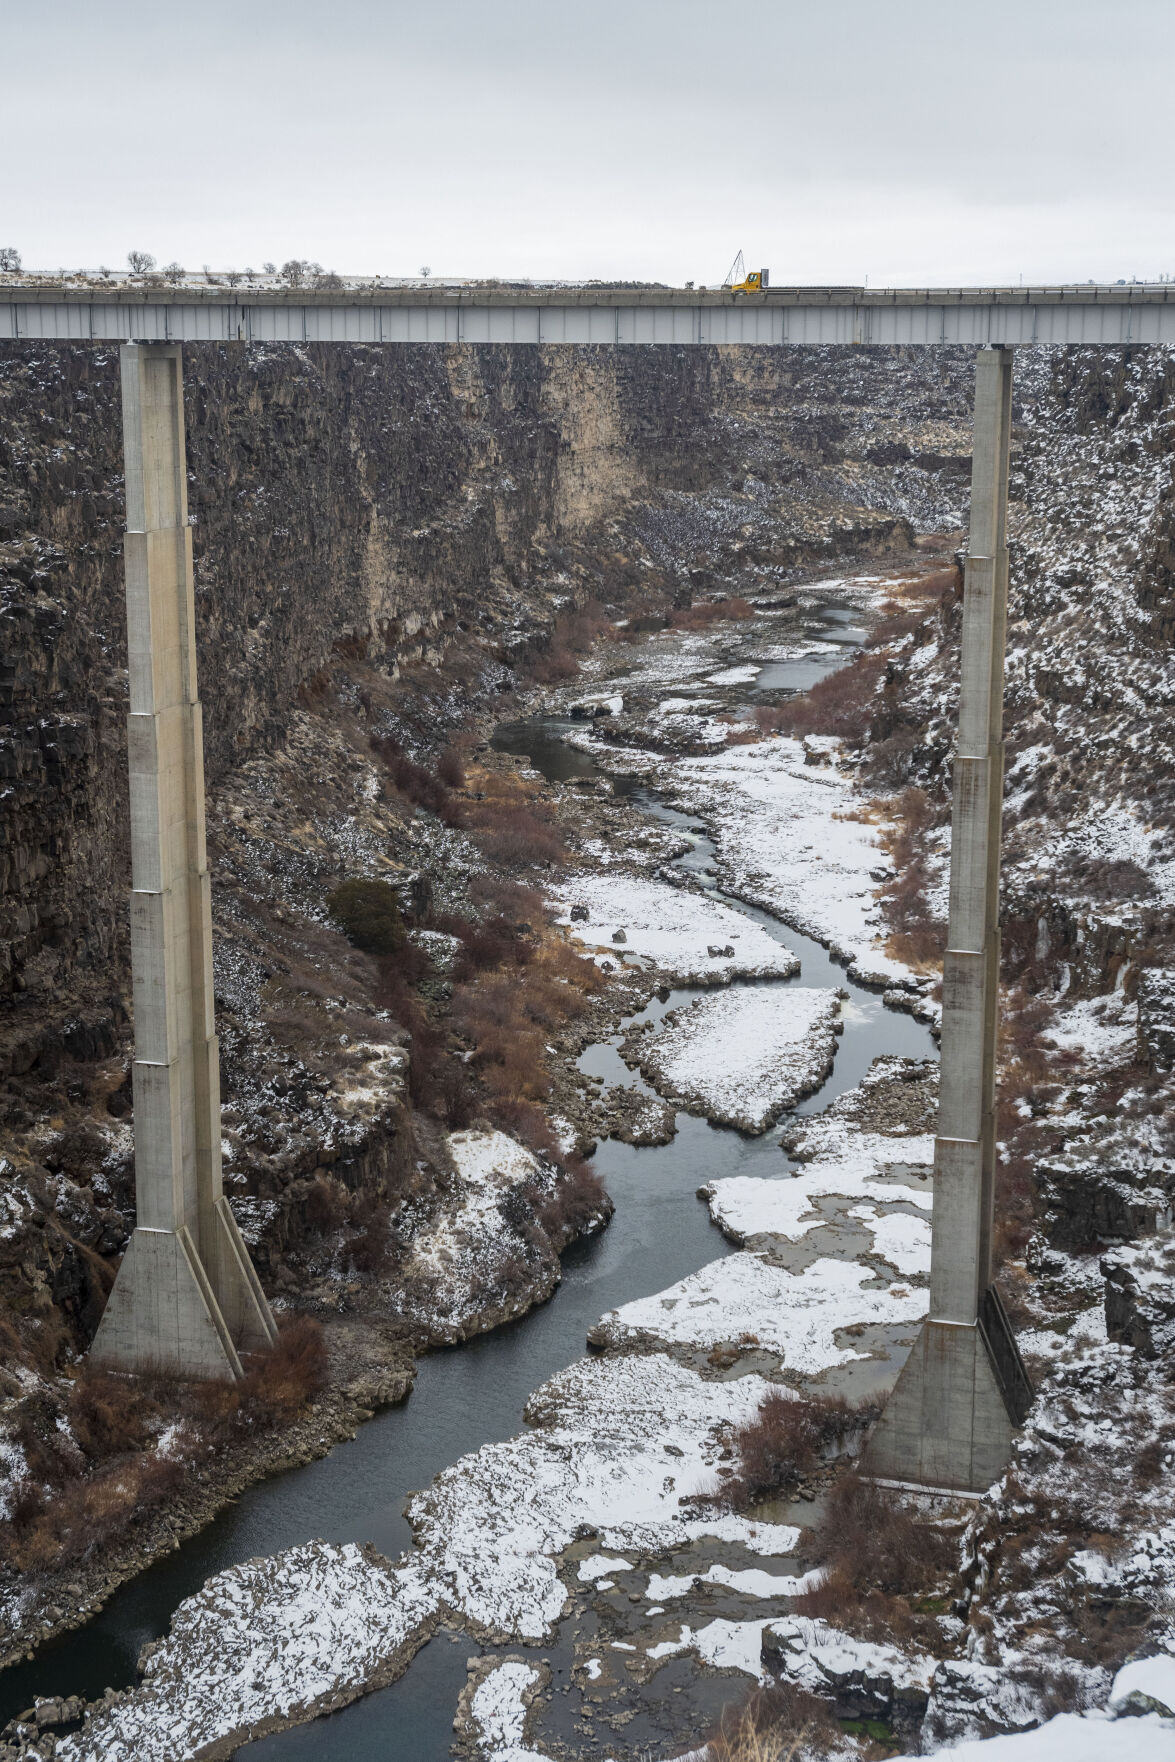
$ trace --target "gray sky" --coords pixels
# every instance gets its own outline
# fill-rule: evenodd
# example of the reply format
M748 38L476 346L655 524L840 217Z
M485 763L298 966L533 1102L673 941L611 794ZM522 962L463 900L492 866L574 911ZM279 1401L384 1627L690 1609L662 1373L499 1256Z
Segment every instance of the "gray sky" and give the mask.
M1175 275L1175 0L978 0L839 0L449 0L429 6L418 0L240 0L157 10L119 0L57 0L53 6L8 7L2 34L0 242L21 249L26 267L123 267L129 247L192 267L241 268L303 255L345 272L549 276L721 281L737 248L779 282L962 283Z

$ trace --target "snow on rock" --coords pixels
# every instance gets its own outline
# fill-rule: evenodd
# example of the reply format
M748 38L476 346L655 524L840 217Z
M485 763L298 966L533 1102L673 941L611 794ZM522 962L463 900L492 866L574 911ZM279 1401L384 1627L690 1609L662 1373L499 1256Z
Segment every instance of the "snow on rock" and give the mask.
M870 1267L821 1257L800 1273L793 1273L747 1250L710 1264L662 1292L609 1311L589 1333L592 1344L608 1347L666 1346L705 1351L724 1344L760 1347L778 1353L782 1368L810 1376L868 1354L837 1343L837 1335L845 1328L873 1324L890 1325L919 1322L927 1311L927 1291L902 1285L878 1285Z
M566 1596L555 1558L584 1532L597 1534L606 1549L660 1550L703 1536L720 1536L769 1553L789 1554L796 1541L795 1527L751 1522L727 1515L701 1516L678 1501L713 1480L722 1446L716 1427L743 1422L756 1411L769 1385L753 1374L727 1383L709 1382L663 1356L580 1360L548 1381L533 1395L526 1411L535 1428L509 1440L485 1445L446 1470L408 1505L408 1512L426 1568L447 1603L483 1632L536 1640L548 1633L563 1611Z
M578 1566L577 1577L581 1582L594 1582L618 1571L625 1572L631 1570L631 1564L625 1557L597 1554L581 1561Z
M896 1694L922 1695L923 1705L930 1692L937 1661L923 1654L907 1655L892 1647L859 1640L821 1620L794 1616L770 1623L764 1635L763 1651L773 1673L782 1676L823 1697L860 1682L882 1692L887 1702Z
M478 1754L487 1762L550 1762L547 1758L525 1746L523 1740L526 1715L526 1692L537 1687L541 1680L541 1672L521 1660L508 1660L490 1670L474 1691L470 1701L470 1713Z
M841 998L832 990L774 986L755 986L706 997L666 1017L663 1029L640 1046L640 1071L665 1096L680 1096L688 1107L715 1121L755 1134L763 1131L795 1102L819 1087L832 1068Z
M212 1750L224 1756L239 1742L339 1704L391 1677L425 1640L438 1607L437 1595L414 1564L396 1570L370 1548L312 1542L268 1558L251 1560L212 1577L199 1593L183 1602L173 1617L169 1635L147 1660L142 1684L120 1701L97 1707L81 1731L58 1741L57 1762L182 1762Z
M427 1328L441 1338L459 1339L479 1326L480 1291L501 1277L501 1268L524 1250L525 1244L505 1214L501 1203L509 1194L536 1181L541 1172L537 1159L520 1143L500 1131L467 1130L450 1134L448 1144L457 1178L452 1202L415 1235L395 1297L403 1317ZM549 1269L552 1284L557 1281L557 1268Z
M660 1642L648 1647L646 1655L654 1660L693 1650L710 1668L738 1670L758 1681L765 1681L761 1658L763 1630L769 1625L769 1619L740 1621L717 1619L696 1631L684 1623L678 1640Z
M697 1584L713 1584L737 1591L744 1595L761 1598L799 1597L823 1582L823 1569L817 1568L803 1575L776 1575L757 1569L735 1569L715 1562L707 1570L685 1575L663 1575L655 1573L650 1576L645 1595L653 1603L668 1601L688 1594Z
M859 1205L850 1208L848 1216L865 1224L873 1236L873 1252L902 1275L908 1277L930 1277L931 1228L929 1219L898 1212L880 1213L874 1205Z
M1136 1713L1154 1712L1175 1719L1175 1657L1168 1652L1156 1656L1133 1660L1120 1669L1115 1676L1109 1699L1109 1707L1117 1712Z
M732 686L752 683L757 680L762 669L761 665L756 662L728 667L706 676L706 683L719 686Z
M1114 992L1109 994L1076 1001L1058 1009L1043 1031L1048 1042L1060 1049L1080 1053L1086 1064L1102 1069L1130 1063L1135 1054L1138 1035L1138 1004Z
M764 1238L781 1238L793 1243L827 1220L815 1202L824 1197L862 1198L877 1202L905 1203L929 1212L933 1196L929 1180L924 1187L881 1179L879 1162L864 1154L857 1158L816 1163L791 1176L785 1174L775 1179L742 1176L728 1177L708 1184L699 1191L708 1199L713 1220L736 1244L753 1244ZM914 1160L904 1155L903 1162Z
M972 1741L922 1754L921 1762L1169 1762L1175 1751L1175 1720L1154 1715L1111 1721L1101 1714L1062 1714L1033 1730ZM912 1755L894 1762L919 1762Z
M587 948L599 952L603 958L615 959L618 953L634 954L688 983L726 983L735 978L789 977L799 972L799 959L748 918L708 896L657 880L621 873L576 876L552 890L558 922L570 926L573 936ZM573 907L587 908L588 919L572 918ZM617 945L612 941L617 931L625 934L625 943Z
M850 974L866 983L909 987L915 980L909 968L886 953L875 884L869 874L884 857L875 827L864 819L851 777L834 763L808 766L800 740L779 737L679 761L669 781L674 799L705 819L714 836L723 883L741 898L773 912L798 929L824 943L849 963Z

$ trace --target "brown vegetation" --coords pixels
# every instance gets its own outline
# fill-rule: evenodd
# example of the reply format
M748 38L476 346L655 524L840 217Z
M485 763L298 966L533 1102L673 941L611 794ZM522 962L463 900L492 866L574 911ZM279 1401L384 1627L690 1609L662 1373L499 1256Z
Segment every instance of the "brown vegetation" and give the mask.
M901 585L900 594L883 602L867 640L867 646L871 648L887 647L923 629L929 619L939 614L954 600L962 587L958 570L952 565Z
M530 663L527 669L532 679L543 684L555 683L574 676L579 670L579 656L587 652L600 640L615 634L615 627L602 606L597 601L589 600L579 610L560 613L552 624L547 648Z
M902 1503L899 1496L850 1470L833 1483L816 1537L819 1562L826 1572L822 1583L795 1601L795 1612L826 1620L866 1638L909 1643L934 1637L926 1619L944 1608L957 1568L957 1544L952 1532Z
M708 1762L794 1762L813 1762L839 1751L844 1735L829 1703L794 1684L781 1683L757 1689L741 1706L724 1708L717 1735L709 1739Z
M68 1397L67 1412L72 1440L53 1444L27 1424L18 1435L31 1472L15 1487L10 1518L0 1525L0 1562L25 1573L81 1558L144 1518L179 1491L190 1465L241 1439L288 1423L322 1390L326 1379L326 1351L320 1326L307 1316L284 1319L276 1346L246 1359L244 1378L234 1383L185 1383L121 1376L83 1363ZM166 1428L174 1428L168 1454L159 1453L158 1440Z
M438 816L448 825L461 825L463 818L461 803L454 800L445 781L411 759L404 753L398 741L390 735L371 735L369 742L372 752L383 761L389 778L397 792L413 805L422 807ZM446 767L452 776L456 768L450 760Z
M947 810L919 787L909 787L883 805L892 825L883 830L882 837L896 872L896 879L884 897L884 914L891 931L889 947L894 956L920 971L941 969L946 939L946 924L930 912L927 897L930 881L930 836L942 825Z
M732 597L718 600L699 602L689 607L672 609L669 616L669 627L676 629L704 629L719 621L742 621L754 617L754 608L743 597Z
M515 775L489 771L478 778L478 791L465 807L465 826L488 861L507 869L557 865L566 861L566 849L552 807Z
M585 1231L609 1203L602 1179L586 1162L577 1158L565 1158L566 1172L551 1193L534 1199L536 1214L547 1236L556 1244L571 1239Z
M769 717L769 727L798 737L808 734L835 736L851 747L862 747L868 738L878 706L878 693L886 668L885 656L875 653L859 653L852 662L814 684L808 692L774 708Z
M790 1391L772 1390L767 1394L754 1417L735 1432L733 1442L737 1457L734 1467L723 1474L718 1495L723 1502L737 1508L793 1488L847 1444L878 1413L874 1404L853 1404L839 1396L817 1392L793 1395Z

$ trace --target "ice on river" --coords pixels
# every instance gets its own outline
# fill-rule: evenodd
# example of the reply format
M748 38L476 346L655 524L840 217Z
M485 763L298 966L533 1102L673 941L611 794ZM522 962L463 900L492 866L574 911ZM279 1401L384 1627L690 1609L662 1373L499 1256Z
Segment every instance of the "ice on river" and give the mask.
M869 1355L837 1341L845 1328L879 1324L885 1326L921 1321L927 1310L927 1291L900 1284L877 1284L871 1267L829 1258L818 1259L800 1273L791 1272L748 1250L702 1268L661 1293L626 1304L606 1314L591 1332L592 1343L610 1347L672 1347L707 1352L720 1345L756 1347L778 1354L782 1368L812 1377L830 1368Z
M790 977L799 971L799 959L744 915L705 895L656 880L623 873L578 875L551 890L559 922L570 926L572 935L587 948L611 959L633 954L687 983L726 983L735 978ZM587 920L571 919L574 906L587 909ZM612 937L622 931L626 941L617 945Z
M832 990L771 985L750 987L707 997L670 1015L661 1032L641 1046L640 1071L667 1097L681 1097L687 1106L710 1119L751 1133L760 1133L795 1102L818 1087L832 1068L836 1044L835 1027L840 1011L840 997Z
M805 1148L819 1146L824 1152L793 1175L784 1173L775 1179L741 1176L721 1179L701 1188L713 1219L727 1237L739 1244L768 1249L782 1243L793 1244L842 1215L872 1232L874 1252L905 1277L925 1277L929 1270L933 1140L927 1133L900 1136L860 1131L847 1120L825 1117L806 1122L801 1135ZM828 1202L856 1200L845 1208Z

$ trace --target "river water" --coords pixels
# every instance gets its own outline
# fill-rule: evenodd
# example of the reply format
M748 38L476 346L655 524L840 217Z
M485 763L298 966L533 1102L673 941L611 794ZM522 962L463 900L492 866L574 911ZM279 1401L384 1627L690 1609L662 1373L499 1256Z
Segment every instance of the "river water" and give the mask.
M412 1542L402 1510L406 1497L467 1451L521 1430L524 1402L541 1382L584 1352L586 1331L608 1309L661 1289L732 1250L694 1194L702 1182L742 1174L783 1178L790 1166L778 1143L782 1126L753 1139L681 1113L676 1137L668 1146L636 1148L612 1140L601 1143L594 1161L617 1207L609 1229L564 1254L562 1284L549 1302L493 1333L422 1358L408 1402L379 1414L326 1457L252 1488L191 1541L123 1587L88 1625L42 1648L33 1661L0 1673L0 1725L41 1696L79 1694L92 1698L133 1681L140 1646L165 1633L176 1605L225 1566L317 1537L333 1541L368 1541L392 1558ZM400 1681L323 1720L243 1747L240 1762L316 1757L320 1762L447 1761L454 1713L475 1642L442 1632L425 1647ZM877 1055L935 1056L930 1031L907 1015L886 1009L878 996L853 982L823 947L760 911L726 900L800 957L801 971L790 984L843 987L850 993L832 1075L797 1111L814 1113L859 1081ZM537 716L501 727L493 744L506 752L525 753L551 781L598 774L591 758L564 743L571 724ZM644 786L621 784L647 811L684 833L691 847L678 861L708 885L713 884L714 847L693 821L660 803ZM801 689L842 661L833 654L826 659L769 664L771 690ZM640 1083L609 1043L588 1048L580 1067L611 1082ZM831 606L820 612L821 636L849 650L861 639L855 610ZM695 992L680 989L649 1005L655 1015L688 1000ZM858 1387L880 1373L875 1361L863 1362Z

